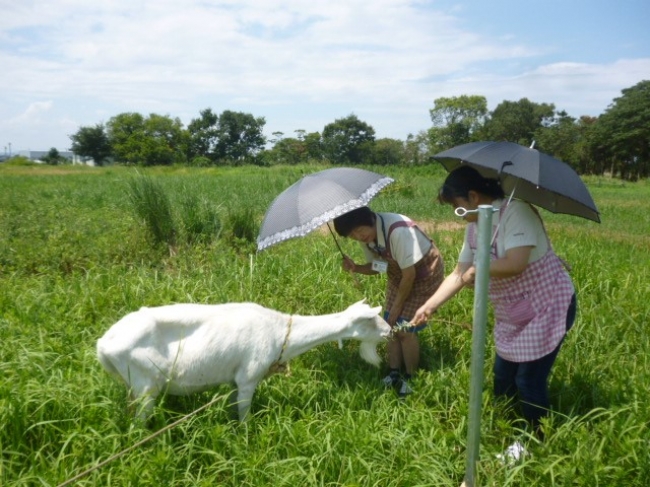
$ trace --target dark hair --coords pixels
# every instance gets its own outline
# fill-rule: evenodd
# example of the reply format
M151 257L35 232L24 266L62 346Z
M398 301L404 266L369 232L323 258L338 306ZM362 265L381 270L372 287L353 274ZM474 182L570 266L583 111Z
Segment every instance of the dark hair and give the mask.
M496 199L504 197L504 192L500 184L499 180L485 177L480 174L477 170L469 166L460 166L448 175L439 191L438 200L442 203L452 203L454 198L467 198L470 190Z
M334 219L334 226L337 233L343 237L347 237L355 228L362 226L374 226L375 222L375 214L368 207L364 206L351 211L340 216Z

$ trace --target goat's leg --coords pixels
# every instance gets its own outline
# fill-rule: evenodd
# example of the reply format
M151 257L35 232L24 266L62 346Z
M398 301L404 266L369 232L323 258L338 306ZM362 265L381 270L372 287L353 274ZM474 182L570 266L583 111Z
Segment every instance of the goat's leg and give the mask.
M246 381L248 382L237 382L237 405L238 409L239 419L242 422L247 419L252 400L257 384L257 382Z
M135 417L138 421L145 422L152 415L155 403L158 393L156 392L152 392L150 393L146 393L140 396L136 400L136 405L137 411Z
M130 394L131 403L130 408L135 409L135 417L138 421L145 422L150 417L153 412L156 400L160 393L161 388L156 385L142 383L140 384L132 384Z

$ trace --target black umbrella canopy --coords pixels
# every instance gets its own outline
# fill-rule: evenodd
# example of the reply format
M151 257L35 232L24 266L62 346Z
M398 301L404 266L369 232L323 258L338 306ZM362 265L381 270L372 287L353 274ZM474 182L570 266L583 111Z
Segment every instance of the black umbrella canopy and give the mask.
M257 241L259 250L291 238L304 236L324 224L345 213L365 205L383 188L394 181L392 178L363 169L344 167L328 169L305 176L277 196L266 212Z
M494 142L484 141L460 145L432 156L449 171L466 164L476 168L483 176L500 179L504 190L508 195L514 191L514 196L555 213L569 214L582 217L600 223L599 213L587 188L576 172L567 164L543 152L511 142Z

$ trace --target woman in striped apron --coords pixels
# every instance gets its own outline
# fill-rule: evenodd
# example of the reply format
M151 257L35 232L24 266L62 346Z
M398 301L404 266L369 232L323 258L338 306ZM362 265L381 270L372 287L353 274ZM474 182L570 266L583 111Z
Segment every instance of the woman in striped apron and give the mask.
M429 237L410 219L402 215L394 213L375 213L367 207L362 207L336 218L333 223L339 235L359 241L366 259L365 263L357 264L348 256L344 256L343 267L347 271L370 275L387 273L387 284L384 319L392 326L409 323L417 310L436 290L444 278L444 264L437 248ZM388 344L388 360L390 371L383 381L386 386L400 388L398 393L402 398L413 391L409 382L419 365L419 343L417 335L427 324L414 327L405 327L394 333ZM403 366L404 374L400 374Z
M576 312L576 298L573 284L564 264L553 251L539 214L531 205L519 200L504 200L504 193L498 181L482 177L476 170L466 165L451 172L440 190L439 202L473 211L483 204L500 209L493 223L493 239L490 264L489 297L494 307L495 318L494 335L497 355L494 367L494 397L514 398L519 397L524 417L537 433L541 435L540 421L549 411L548 377L565 335L573 324ZM424 323L445 302L466 286L472 286L475 278L476 223L478 218L475 212L466 214L464 218L468 223L464 242L456 267L445 279L440 287L415 314L414 323Z

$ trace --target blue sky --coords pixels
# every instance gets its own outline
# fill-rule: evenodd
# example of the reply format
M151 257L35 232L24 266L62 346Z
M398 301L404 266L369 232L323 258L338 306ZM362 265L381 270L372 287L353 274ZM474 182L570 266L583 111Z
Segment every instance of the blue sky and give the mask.
M70 137L80 126L95 125L123 112L155 113L179 118L186 126L203 109L243 111L266 119L265 135L278 131L293 137L295 130L321 131L325 125L353 113L375 128L377 137L405 138L431 127L429 112L436 98L469 95L485 95L490 110L505 100L527 99L539 103L552 103L572 116L599 116L622 91L650 77L650 4L647 0L546 0L542 1L480 0L184 0L119 0L91 2L84 0L0 0L0 151L41 150L70 148Z

